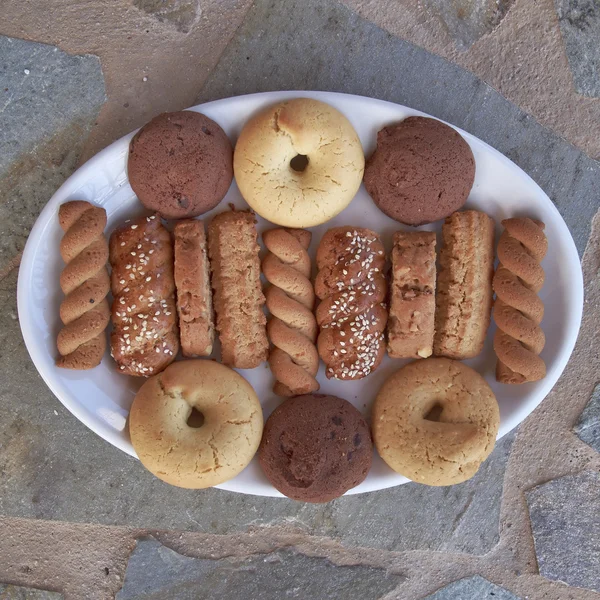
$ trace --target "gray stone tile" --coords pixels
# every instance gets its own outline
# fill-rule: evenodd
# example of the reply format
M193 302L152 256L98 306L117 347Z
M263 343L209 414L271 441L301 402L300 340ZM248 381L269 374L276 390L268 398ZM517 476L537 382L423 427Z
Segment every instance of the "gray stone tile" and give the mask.
M536 487L526 493L540 575L546 578L563 582L571 586L587 588L600 592L600 473L588 471L579 474L566 476Z
M404 580L404 576L389 573L384 569L363 565L337 566L325 558L308 556L291 550L280 550L267 554L261 554L238 558L208 559L186 557L162 545L152 537L139 539L129 560L123 586L116 596L116 600L171 600L212 600L216 598L243 598L267 600L279 600L283 598L321 600L375 600L381 598L391 591Z
M600 97L600 4L595 0L555 0L562 36L565 44L569 65L572 72L576 90L583 95Z
M7 584L0 583L0 599L5 600L61 600L65 597L60 593L19 586L15 586Z
M64 180L74 169L84 142L105 99L103 76L98 58L90 55L72 56L52 46L0 36L0 82L1 114L0 142L0 273L8 260L23 248L28 233L40 210Z
M448 585L423 599L426 600L521 600L507 590L494 584L483 578L477 575L456 581Z
M289 500L248 496L216 490L192 491L168 486L150 475L139 463L102 440L70 415L48 390L31 363L19 333L15 296L16 276L15 272L0 283L0 371L3 375L0 396L4 418L0 419L0 515L162 529L196 530L208 533L225 534L274 525L297 527L311 534L331 536L348 545L397 550L444 550L480 554L488 552L499 540L499 515L504 473L513 436L505 438L471 481L448 488L433 488L412 484L359 496L342 498L326 505L308 505Z
M481 83L474 75L433 54L395 37L335 2L315 0L258 0L249 11L246 18L203 87L198 102L249 93L284 89L337 91L379 98L411 106L458 124L475 97Z
M160 23L164 23L172 27L182 33L189 33L192 28L198 21L201 15L200 0L133 0L134 6L157 19Z
M589 401L582 413L574 429L575 434L584 442L600 453L600 383L595 388Z
M557 205L573 234L578 250L582 255L588 237L591 218L600 204L600 165L542 126L471 73L425 50L396 38L337 3L314 0L257 0L205 84L197 102L248 93L284 89L337 91L374 97L414 107L466 129L506 154L537 181Z
M457 48L462 51L466 50L481 37L497 27L513 4L514 0L477 0L466 2L459 0L424 0L424 4L439 16L445 27L451 36Z

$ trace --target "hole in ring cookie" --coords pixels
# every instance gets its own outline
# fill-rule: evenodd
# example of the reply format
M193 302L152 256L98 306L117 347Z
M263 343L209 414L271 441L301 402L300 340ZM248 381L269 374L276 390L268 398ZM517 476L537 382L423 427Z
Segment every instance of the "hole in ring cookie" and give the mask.
M188 417L186 422L188 427L195 428L199 428L203 426L204 422L204 415L199 411L196 408L192 407L191 411Z
M426 414L423 418L428 421L439 422L441 415L443 411L443 406L439 403L436 402Z
M299 154L292 158L290 162L290 166L294 171L299 172L303 172L308 165L309 161L308 156Z

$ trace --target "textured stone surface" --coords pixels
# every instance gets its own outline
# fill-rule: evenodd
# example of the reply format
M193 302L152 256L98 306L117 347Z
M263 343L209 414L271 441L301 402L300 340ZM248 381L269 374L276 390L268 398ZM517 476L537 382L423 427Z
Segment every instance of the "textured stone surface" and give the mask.
M511 101L533 116L540 122L595 158L600 158L600 100L581 95L575 89L556 12L554 0L516 0L498 27L488 35L482 37L466 51L459 51L443 22L433 11L424 10L423 3L412 0L398 0L394 2L383 2L379 0L341 0L362 16L381 26L393 35L431 51L471 71ZM472 0L465 0L463 6L469 6Z
M28 233L43 206L69 174L74 170L86 137L105 99L103 76L97 56L71 56L51 46L0 36L0 94L2 99L0 113L2 125L0 129L0 274L7 267L11 258L23 248Z
M576 88L579 93L589 96L600 97L600 3L596 0L555 0L562 35L564 40L566 51Z
M0 583L0 600L61 600L64 596L59 593L36 589L9 585Z
M448 488L433 488L411 484L378 492L342 498L327 505L302 504L290 500L255 497L215 490L193 491L168 486L152 476L138 462L105 442L70 415L46 387L30 361L19 335L15 301L16 274L12 274L0 284L0 301L5 308L0 313L0 370L4 375L1 396L6 418L0 420L0 515L167 529L182 529L224 534L270 525L293 526L313 534L331 536L349 545L396 550L431 549L483 554L492 549L499 539L498 523L504 471L513 439L513 434L503 439L472 481Z
M589 401L574 428L576 435L584 442L600 453L600 383L595 388Z
M182 33L188 33L200 18L201 14L200 0L134 0L134 6L155 17L158 21L172 26L178 31Z
M336 566L326 558L312 557L290 550L285 550L239 558L206 559L183 556L164 546L151 537L139 540L129 560L122 590L116 595L116 600L143 600L174 598L181 600L211 600L215 598L245 598L267 600L278 600L282 598L321 600L373 600L382 598L402 581L402 576L388 573L385 569L368 567L364 565L350 566Z
M507 590L498 586L479 576L473 576L459 580L448 585L423 599L424 600L519 600L519 598Z
M579 474L566 476L538 486L526 493L540 574L550 579L561 581L569 585L591 589L600 592L600 472L586 471Z
M515 0L424 0L424 5L428 7L440 17L458 49L463 51L467 49L483 35L492 31L499 24Z
M338 91L375 97L415 107L470 131L508 156L535 179L549 195L563 215L582 254L589 232L590 221L600 203L600 165L542 126L471 73L411 44L393 37L378 27L360 18L341 5L310 0L257 0L202 90L198 102L247 93L283 89L309 89ZM276 36L269 34L273 31L281 32Z
M351 540L338 543L343 512L356 509L351 503L314 510L279 501L245 498L223 492L169 495L134 463L87 431L49 394L26 357L15 321L14 278L2 284L0 355L0 404L6 408L0 421L0 445L10 440L12 451L0 450L0 486L4 485L9 470L18 489L32 492L7 496L0 513L119 523L179 523L175 527L225 534L154 532L165 544L186 555L212 558L276 553L279 548L296 548L300 554L326 556L335 564L394 567L409 576L388 598L421 598L462 577L478 573L523 598L539 600L597 600L598 594L539 577L523 490L584 468L600 472L600 455L571 432L600 374L600 355L596 350L600 333L600 214L596 220L596 233L585 254L586 301L581 338L564 376L538 410L523 424L513 448L505 480L500 542L484 556L424 551L397 554L384 548L443 547L486 548L497 538L497 531L480 531L475 510L486 511L484 498L476 496L460 520L469 495L459 496L453 513L453 496L427 499L432 490L423 489L411 500L410 486L362 497L369 505L368 526L352 531L353 540L380 548L356 548ZM512 105L499 97L491 104L487 86L469 87L471 79L441 60L419 60L426 55L409 44L397 45L388 33L369 34L377 29L353 15L319 29L315 10L327 20L341 11L306 4L307 20L288 8L288 19L274 7L276 21L251 18L255 30L242 28L232 48L242 49L256 41L256 57L262 61L261 44L282 56L253 67L247 80L240 74L247 56L232 65L240 94L268 84L269 77L279 85L310 86L314 83L355 91L414 104L467 127L523 164L560 206L571 226L582 224L575 234L581 251L590 212L598 203L597 164L548 131L538 139L539 126L531 117L515 116ZM88 155L162 111L179 109L193 104L201 85L242 18L250 0L202 0L202 17L185 36L172 24L135 7L132 0L72 4L63 0L5 0L1 33L53 43L72 54L97 53L102 61L109 99L86 146ZM517 0L498 27L461 53L438 16L413 0L343 0L391 32L435 52L471 70L558 133L600 158L600 100L575 93L553 0ZM0 582L62 590L67 598L111 599L121 587L128 556L139 533L129 528L0 518ZM458 520L458 528L449 539L450 526L422 541L425 520L436 522L438 516ZM14 174L36 170L42 185L47 173L34 162ZM301 43L296 45L276 27L294 31ZM92 473L101 480L87 492ZM215 91L226 82L222 70ZM309 536L321 531L335 539ZM51 156L52 143L41 154ZM417 525L406 532L411 517ZM297 56L307 53L306 66ZM498 522L492 515L483 523ZM300 67L297 81L291 73ZM406 502L410 516L402 514Z

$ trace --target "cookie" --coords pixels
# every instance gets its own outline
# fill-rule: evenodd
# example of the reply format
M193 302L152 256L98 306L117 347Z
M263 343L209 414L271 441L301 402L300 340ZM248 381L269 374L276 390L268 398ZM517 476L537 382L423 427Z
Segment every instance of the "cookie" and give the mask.
M176 362L144 384L135 396L129 417L129 431L133 446L143 465L158 478L172 485L192 489L200 489L223 483L240 473L252 459L259 445L263 427L263 417L259 400L250 384L235 371L213 361L196 359Z
M493 298L492 284L494 255L495 225L493 219L483 212L470 210L455 213L447 218L442 228L442 244L436 296L435 329L433 352L435 356L444 356L459 360L476 357L483 349L490 320Z
M388 355L393 358L426 358L431 356L433 349L436 276L436 233L416 231L410 232L399 231L394 233L393 240L389 320L387 328L388 336Z
M431 358L413 362L400 369L388 378L377 395L372 411L373 436L378 453L392 469L416 482L433 486L445 486L462 482L472 477L493 449L499 426L499 408L493 392L481 375L462 363L444 358Z
M204 224L201 220L192 219L178 222L174 228L174 276L177 294L177 307L182 355L186 357L209 356L212 352L214 340L214 323L210 277L210 270Z
M297 98L268 107L246 123L236 144L234 156L234 167L236 182L243 197L257 214L277 225L294 228L307 228L326 222L342 211L353 199L361 184L364 168L364 155L360 140L352 125L344 115L328 104L308 98Z
M163 218L178 219L200 215L212 209L223 199L229 188L233 178L232 147L228 137L219 125L204 115L191 111L161 114L144 126L133 138L129 148L128 171L129 182L140 201L147 209L158 212Z
M258 454L260 464L269 481L281 492L288 497L300 501L316 503L327 502L340 496L363 481L367 475L372 461L372 443L368 425L359 411L347 401L334 396L315 394L290 398L275 409L267 421Z
M377 148L367 162L364 177L365 187L377 206L387 215L398 222L415 226L433 222L444 218L463 206L473 185L475 173L475 161L469 145L455 129L435 119L424 117L408 117L400 123L383 128L377 135Z

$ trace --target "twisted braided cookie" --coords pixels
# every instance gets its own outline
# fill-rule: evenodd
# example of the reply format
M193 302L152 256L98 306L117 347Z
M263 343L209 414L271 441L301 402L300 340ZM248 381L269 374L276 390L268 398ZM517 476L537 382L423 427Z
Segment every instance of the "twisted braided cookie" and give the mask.
M275 229L264 232L262 240L269 251L262 263L263 273L271 285L266 291L266 304L272 315L267 327L268 336L275 347L270 351L269 362L273 374L276 380L273 391L278 395L288 397L318 391L320 386L315 377L318 371L319 359L315 343L317 336L317 323L312 311L315 297L310 277L311 271L311 262L307 252L312 236L309 231L293 229Z
M494 340L494 349L498 358L496 377L499 382L510 384L518 384L542 379L546 373L545 362L538 356L545 345L545 336L539 325L543 319L544 305L536 293L542 288L544 281L544 272L540 264L547 251L547 240L543 230L545 226L541 221L524 218L511 218L501 222L505 229L500 238L498 246L499 264L493 279L493 289L497 297L494 309L494 319L497 325L497 331Z
M66 297L60 305L60 317L64 325L58 335L57 347L61 356L56 360L57 367L81 370L96 367L101 361L106 348L106 339L105 330L109 321L109 308L106 297L110 289L110 282L106 266L108 258L108 245L103 233L107 220L105 210L84 201L71 201L60 206L59 213L59 223L65 233L60 243L60 253L66 265L60 276L60 286Z
M315 311L320 330L317 344L320 357L325 361L327 378L354 380L366 377L379 366L385 353L384 332L388 316L385 300L387 295L387 282L382 272L385 265L385 251L379 235L369 229L346 226L329 229L322 238L317 251L317 266L319 270L315 282L315 293L322 300Z

